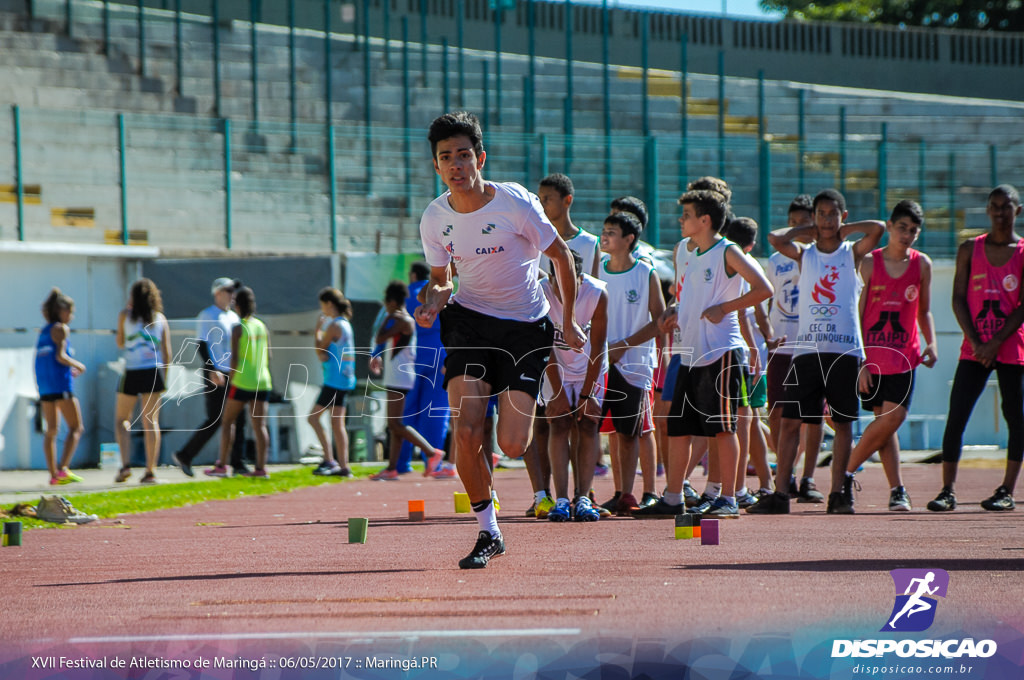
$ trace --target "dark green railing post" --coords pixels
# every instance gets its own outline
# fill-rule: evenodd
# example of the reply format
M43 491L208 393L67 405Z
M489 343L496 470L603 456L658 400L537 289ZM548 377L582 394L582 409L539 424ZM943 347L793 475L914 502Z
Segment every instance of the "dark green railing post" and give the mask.
M564 168L563 172L568 175L571 175L574 156L574 141L571 130L572 122L572 115L571 111L572 107L572 103L567 96L563 101L563 124L566 131L564 138Z
M644 199L648 207L649 217L646 232L646 240L656 248L660 246L660 229L659 188L660 184L659 173L658 144L656 136L645 137L645 173L644 184L645 194Z
M642 133L644 137L650 136L649 103L649 31L650 15L646 12L641 12L642 34L641 56L642 66L642 90L641 94L642 110Z
M126 127L124 114L118 114L119 173L120 185L121 229L121 236L122 244L127 245L129 240L128 202L127 195L128 189L127 185L126 156Z
M725 89L725 70L724 66L725 56L724 50L719 50L718 55L718 113L717 124L718 146L718 176L724 179L725 171L725 112L726 108Z
M289 121L291 141L291 152L295 152L297 148L297 97L296 74L296 51L295 28L295 0L288 0L288 21L289 35L288 40L289 62Z
M257 4L258 0L250 0L249 14L250 26L250 63L251 85L252 94L251 99L251 114L254 131L258 130L259 111L258 102L258 54L257 31L256 25L257 21Z
M73 11L72 0L65 0L65 17L66 33L69 38L73 37Z
M884 218L887 208L887 192L888 180L887 176L888 128L886 122L881 122L881 128L880 139L877 152L877 167L879 193L878 206L878 214Z
M464 41L464 30L465 0L458 0L457 7L458 58L459 100L459 104L460 108L466 108L465 86Z
M541 133L540 137L541 155L541 177L545 177L549 174L549 141L547 133Z
M613 179L612 168L612 124L610 106L610 62L609 44L610 30L610 10L608 6L608 0L602 0L602 93L604 121L605 153L605 173L606 191L611 191Z
M215 114L218 118L222 115L221 88L220 43L220 23L219 0L212 0L212 33L213 67L214 103Z
M330 234L331 252L335 254L338 250L337 205L337 187L335 133L335 126L330 124L327 128L327 140L329 195L330 217L329 223L330 227Z
M13 123L15 167L16 208L18 241L24 241L25 226L24 221L24 190L22 164L22 149L20 109L18 105L12 106Z
M574 62L573 49L573 9L572 0L565 0L564 10L565 14L566 68L566 95L567 105L565 111L565 132L567 136L572 136L574 132L573 109L574 91L573 66Z
M681 37L680 70L681 121L680 132L679 179L679 188L680 192L684 191L688 182L688 96L688 33L684 33Z
M182 52L183 46L182 31L181 0L174 0L174 22L175 44L175 67L178 96L184 96L183 71L183 57Z
M495 124L501 126L502 98L502 86L501 82L502 68L502 45L501 41L502 29L502 19L503 9L499 3L494 12L495 48L495 103L494 112Z
M403 148L404 180L406 215L412 216L412 179L410 129L410 101L408 24L408 16L402 16L401 21L402 47L402 88L403 110Z
M845 195L846 191L846 153L847 149L846 128L846 107L840 107L839 130L839 191Z
M231 138L231 120L226 118L223 121L223 154L224 174L225 210L225 246L228 250L232 249L233 234L232 215L232 161Z
M427 4L428 0L420 0L419 6L420 12L420 32L421 54L421 68L422 86L427 88L429 82L427 39Z
M137 0L137 37L139 61L139 72L141 76L146 76L145 38L144 3L144 0Z
M483 109L483 127L485 130L489 128L489 65L485 58L482 62L482 87Z
M994 144L989 146L990 178L989 186L994 187L998 185L998 159L997 148Z
M950 151L948 158L948 191L949 229L951 245L950 252L955 252L957 245L956 216L956 161L955 152Z
M332 107L333 99L332 43L331 32L331 0L324 0L324 53L325 63L324 67L325 79L325 90L324 95L325 99L326 125L331 125L333 121L333 111ZM354 29L353 33L358 33Z
M524 129L531 134L536 130L536 114L535 101L536 63L535 24L535 9L534 0L527 0L528 54L528 75L524 81L524 96L529 96L529 105L524 112Z
M390 50L390 0L385 0L382 2L383 8L383 16L382 21L383 25L384 51L384 65L385 69L391 69Z
M532 132L528 127L529 121L529 113L533 107L533 94L530 90L529 85L529 76L523 76L523 86L524 104L523 108L524 122L524 149L523 160L524 158L523 171L524 183L529 184L531 173L531 155L529 149L529 138Z
M920 205L926 206L926 185L927 181L926 168L926 141L920 140L918 146L918 195L917 199ZM921 230L919 238L920 242L919 247L923 249L926 245L928 238L926 230Z
M447 113L450 109L449 95L450 81L448 53L448 38L443 36L442 41L441 55L442 67L442 87L443 111Z
M109 57L110 53L109 44L110 46L110 23L109 0L103 0L102 5L102 19L103 41L103 54Z
M805 191L805 172L806 134L805 91L801 89L798 93L798 193L803 194Z
M369 0L363 0L364 66L364 115L365 137L365 166L367 186L367 193L373 193L373 155L372 138L373 134L372 103L372 83L370 37Z
M771 151L770 142L762 135L759 141L760 152L759 157L760 163L759 182L760 206L759 218L761 226L758 230L760 248L762 253L768 253L767 235L771 228L772 223L771 212L772 197L771 188L772 184L771 165Z

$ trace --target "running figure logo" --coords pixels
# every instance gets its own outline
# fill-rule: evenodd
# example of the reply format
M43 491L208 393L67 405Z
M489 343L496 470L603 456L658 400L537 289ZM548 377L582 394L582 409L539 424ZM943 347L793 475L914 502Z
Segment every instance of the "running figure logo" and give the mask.
M896 591L895 603L888 621L881 631L917 632L927 630L933 624L937 602L936 597L946 597L949 581L949 574L941 569L897 569L890 572L893 579Z

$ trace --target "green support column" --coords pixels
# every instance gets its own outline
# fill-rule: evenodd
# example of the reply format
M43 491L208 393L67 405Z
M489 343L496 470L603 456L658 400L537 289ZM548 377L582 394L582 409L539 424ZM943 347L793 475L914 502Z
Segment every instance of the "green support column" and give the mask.
M535 88L536 68L535 21L535 11L534 0L527 0L528 56L528 74L524 82L524 95L529 95L529 105L524 113L524 128L529 133L535 132L536 128Z
M464 41L464 30L465 0L458 0L457 7L458 58L459 84L459 107L465 109L466 107L465 86Z
M955 254L957 245L956 214L956 161L955 152L950 152L948 158L948 198L950 252Z
M921 206L927 205L926 200L927 167L926 162L926 142L922 139L918 145L918 201ZM921 249L925 248L928 237L925 230L921 230L919 238L919 246Z
M841 106L839 121L839 190L845 197L846 188L846 108Z
M382 17L384 43L383 47L384 65L385 69L391 69L390 52L390 0L384 0L383 4L383 19Z
M489 129L489 64L486 60L482 60L482 81L483 115L483 129Z
M610 106L610 61L609 50L610 22L610 11L607 0L602 0L602 92L604 123L605 149L605 191L611 191L613 182L612 165L612 126Z
M324 12L324 67L325 89L324 95L325 101L325 119L328 126L333 124L333 85L332 56L331 0L324 0L323 8ZM368 46L366 48L368 52Z
M540 135L541 147L541 176L545 177L549 174L549 145L548 136L545 132Z
M405 205L407 216L412 216L412 178L410 132L410 83L409 62L408 17L404 15L401 19L402 49L402 62L403 132L403 150Z
M768 250L767 236L772 224L771 209L772 199L771 150L769 141L762 136L759 143L760 147L760 168L759 177L760 211L759 217L761 226L758 230L761 252L767 254Z
M649 136L645 142L645 164L646 168L644 185L645 193L644 199L648 207L649 215L646 238L649 243L656 248L660 247L660 229L659 188L660 187L658 149L657 137Z
M679 169L679 191L684 192L687 185L688 169L687 149L688 135L688 34L684 33L681 38L681 62L680 69L681 87L680 91L681 101L681 113Z
M103 0L102 5L102 19L103 41L103 54L106 56L110 56L110 23L109 0Z
M450 110L449 95L450 81L448 53L448 42L447 37L442 37L442 44L441 56L442 66L442 102L443 106L442 111L447 112Z
M649 29L650 15L645 12L641 14L642 36L641 46L642 76L642 91L641 95L642 109L642 134L646 137L650 135L649 107Z
M258 58L257 17L258 10L257 5L258 0L250 0L249 14L250 24L250 62L251 84L251 114L254 131L258 131L259 112L258 101Z
M18 241L24 241L25 228L24 219L24 190L22 164L21 119L19 106L15 105L12 107L14 142L15 162L16 208Z
M329 195L330 215L330 233L331 253L338 253L337 205L337 187L336 164L335 131L335 126L331 125L327 127L328 146L327 144L328 158Z
M565 13L566 67L566 95L567 105L565 111L565 134L571 137L574 133L573 105L574 93L573 66L574 62L573 49L573 8L571 0L565 0Z
M214 109L215 116L219 117L222 115L220 65L220 23L219 0L212 0L212 40L213 62Z
M724 64L725 54L723 50L719 50L718 55L718 115L717 124L718 146L718 176L724 179L725 175L725 111L726 107L725 92L725 81Z
M372 65L370 43L369 0L363 0L363 25L364 47L363 53L364 69L364 110L365 154L366 190L368 194L372 194L373 188L373 161L372 138L373 128L372 105Z
M428 72L427 31L427 4L428 0L420 0L419 6L420 12L420 32L421 54L421 74L423 87L428 87Z
M139 63L139 74L144 77L146 73L145 38L144 0L137 0L137 39Z
M69 38L73 37L73 15L72 0L65 0L65 17L66 33Z
M184 95L183 76L183 49L182 28L181 5L181 0L174 0L174 23L175 45L175 68L177 88L177 93L179 97Z
M494 11L494 15L495 45L494 49L495 57L495 108L494 112L495 124L501 126L502 98L502 86L501 82L502 68L502 44L501 40L502 34L502 17L503 11L500 5Z
M228 250L232 249L233 234L232 215L232 180L231 121L228 119L223 119L223 131L224 141L223 152L224 174L225 206L225 246Z
M572 116L571 112L572 104L568 97L563 99L563 121L566 132L564 139L564 166L563 170L564 174L571 175L574 156L574 139L571 132L572 120Z
M887 137L888 130L886 122L881 122L881 128L880 139L877 152L877 168L879 192L878 205L878 213L881 217L887 214L887 167L888 163L887 159L888 145Z
M124 114L118 114L118 134L119 156L121 222L122 244L128 245L129 239L128 205L127 194L128 190L127 183L126 160L126 130Z
M289 118L291 142L291 150L294 154L297 147L297 98L296 75L296 52L295 29L295 0L288 0L288 15L289 37L288 41L289 59Z
M998 161L997 148L994 144L989 146L990 174L990 181L989 186L994 187L998 185Z
M798 90L798 193L805 193L805 152L806 137L805 90Z

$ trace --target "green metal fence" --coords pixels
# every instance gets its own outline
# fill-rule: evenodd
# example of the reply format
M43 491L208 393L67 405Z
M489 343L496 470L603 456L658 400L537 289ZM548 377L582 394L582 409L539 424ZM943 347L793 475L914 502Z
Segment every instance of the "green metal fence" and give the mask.
M329 126L213 119L193 116L84 113L13 107L0 129L0 142L13 152L0 166L0 184L12 187L9 203L0 203L0 238L128 243L138 241L174 248L259 252L416 249L418 215L441 188L431 163L424 130L374 125ZM656 245L670 247L677 239L678 196L689 179L724 168L723 178L734 187L734 211L774 228L784 223L789 200L803 188L843 187L853 218L879 218L900 198L915 198L924 204L927 220L922 244L933 256L951 256L965 229L987 227L984 209L988 188L1005 177L1021 176L1021 149L964 144L954 146L850 140L762 141L750 137L720 139L714 136L581 135L494 133L486 136L488 178L520 182L532 189L547 172L569 171L578 190L572 216L579 223L596 232L612 198L630 193L647 201L652 221L645 238ZM67 215L93 214L93 225L72 224Z

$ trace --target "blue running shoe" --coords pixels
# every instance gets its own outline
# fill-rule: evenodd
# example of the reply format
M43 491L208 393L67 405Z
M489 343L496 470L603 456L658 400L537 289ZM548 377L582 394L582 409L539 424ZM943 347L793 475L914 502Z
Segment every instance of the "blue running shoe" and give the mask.
M726 500L720 496L712 502L711 506L703 515L710 518L724 519L729 518L739 518L739 510L737 505Z
M565 522L571 520L571 508L568 499L561 498L557 500L556 505L548 512L548 520L555 522Z
M590 499L584 495L576 499L574 506L574 520L578 522L590 522L599 521L600 517L600 513L594 508Z

